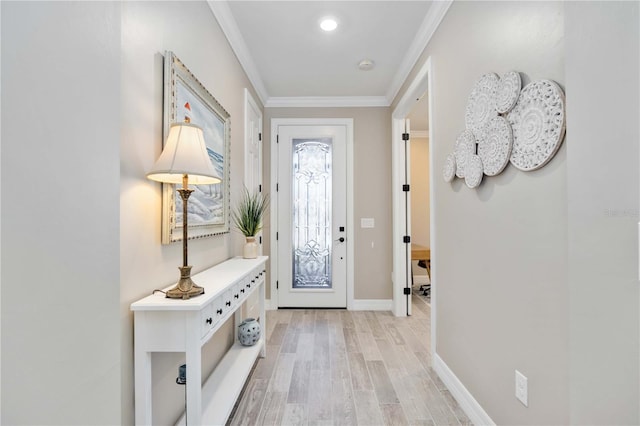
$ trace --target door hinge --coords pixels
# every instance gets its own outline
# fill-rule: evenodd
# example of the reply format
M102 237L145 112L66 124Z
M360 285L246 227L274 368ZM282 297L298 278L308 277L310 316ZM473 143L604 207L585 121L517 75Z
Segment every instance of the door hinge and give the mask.
M410 243L411 238L409 237L411 236L404 236L403 238L403 242L406 243Z
M259 244L262 244L262 236L260 236L259 239Z
M276 281L276 289L279 289L279 281Z
M263 185L259 184L259 192L262 192L262 186Z
M405 287L404 290L404 295L411 295L411 288L409 287Z
M409 192L410 190L410 185L408 184L403 184L402 189L405 192Z
M280 239L279 238L279 234L280 233L276 232L276 240Z
M258 135L259 139L259 141L262 141L262 136L261 131Z
M277 135L276 138L276 142L279 143L279 135Z
M407 141L409 140L409 133L403 133L402 136L402 140Z
M279 190L279 185L280 184L276 183L276 192L280 191Z

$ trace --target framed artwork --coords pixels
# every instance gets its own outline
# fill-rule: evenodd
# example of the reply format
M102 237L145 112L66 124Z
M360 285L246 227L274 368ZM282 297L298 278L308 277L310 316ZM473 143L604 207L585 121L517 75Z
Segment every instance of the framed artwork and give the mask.
M230 232L229 216L230 190L229 176L230 154L230 115L177 57L170 51L166 51L164 59L164 117L163 140L165 142L171 123L188 121L202 128L209 158L222 180L220 184L208 185L189 185L194 191L188 200L188 239L201 238ZM162 244L167 244L182 240L182 201L173 184L163 184Z

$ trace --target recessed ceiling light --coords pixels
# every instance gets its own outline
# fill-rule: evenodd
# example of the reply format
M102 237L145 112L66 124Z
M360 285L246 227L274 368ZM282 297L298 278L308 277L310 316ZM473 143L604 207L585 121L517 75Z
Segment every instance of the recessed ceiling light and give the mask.
M375 64L376 63L372 60L368 59L363 59L363 60L359 62L358 67L359 69L364 71L368 71L374 68Z
M323 30L329 32L335 30L337 27L337 23L335 19L326 17L328 18L323 18L321 21L320 26Z

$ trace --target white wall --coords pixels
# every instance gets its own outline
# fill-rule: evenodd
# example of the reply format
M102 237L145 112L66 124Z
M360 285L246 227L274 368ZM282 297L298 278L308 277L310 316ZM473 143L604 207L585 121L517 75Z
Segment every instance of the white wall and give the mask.
M56 2L12 2L2 1L2 47L2 240L2 425L28 424L120 424L120 357L121 339L118 318L119 302L119 212L120 44L120 3Z
M468 97L477 79L486 72L522 71L526 83L543 78L555 80L564 87L564 47L563 2L454 2L447 13L409 78L409 82L430 56L432 63L432 120L429 124L432 134L434 208L436 215L433 271L436 278L437 331L436 352L497 424L567 424L569 420L567 371L569 356L567 262L566 145L562 146L554 159L540 171L525 173L510 166L499 176L487 178L477 190L470 190L461 179L448 184L440 177L446 157L453 149L456 138L465 127L464 116ZM516 369L528 376L530 403L528 409L515 398L514 373ZM406 83L397 99L406 91Z
M160 245L161 186L143 178L162 148L163 51L172 49L231 114L231 193L238 194L243 184L243 88L252 88L205 2L1 2L2 10L2 229L2 424L133 424L133 319L128 306L139 298L176 281L181 260L181 244ZM174 384L178 365L183 362L183 355L154 355L154 424L173 424L183 407L184 388ZM190 242L190 260L196 273L240 252L242 237L234 234ZM232 323L227 323L223 332L203 348L203 370L210 371L233 339Z
M417 66L417 70L430 55L433 62L433 154L435 161L436 236L437 302L437 353L497 424L639 424L638 228L639 188L639 25L638 2L454 2ZM566 91L567 137L555 158L541 170L525 173L510 166L498 177L487 178L476 191L468 190L460 180L448 185L438 175L459 131L464 128L464 108L473 83L485 71L504 72L512 69L525 73L525 81L547 78L557 81ZM514 397L514 369L522 371L529 379L529 407L522 406Z
M639 2L569 2L565 6L567 116L568 238L570 305L570 356L569 363L570 393L570 418L572 424L639 424L639 346L638 235L640 178L639 167L640 67Z
M254 98L258 99L206 2L155 2L123 2L122 7L122 114L120 196L120 257L121 261L120 310L122 345L122 424L133 424L133 318L128 305L157 288L168 286L176 282L182 260L182 244L160 245L161 185L145 179L145 175L161 152L162 140L163 52L171 49L231 115L231 189L233 202L243 187L244 165L244 87L250 88ZM178 366L185 361L183 354L153 354L154 425L173 424L184 407L184 387L175 384ZM189 241L189 262L196 273L242 252L242 237L235 231L227 235ZM203 371L211 370L232 342L233 325L230 321L205 347L203 353Z

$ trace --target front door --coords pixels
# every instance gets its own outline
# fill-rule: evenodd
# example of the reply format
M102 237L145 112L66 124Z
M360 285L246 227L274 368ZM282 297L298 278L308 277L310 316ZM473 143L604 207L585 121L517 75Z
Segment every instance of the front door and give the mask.
M347 127L340 125L280 125L277 130L278 158L278 184L277 201L278 205L277 234L278 268L278 307L328 307L345 308L347 304L346 288L347 274L347 237L346 166Z

